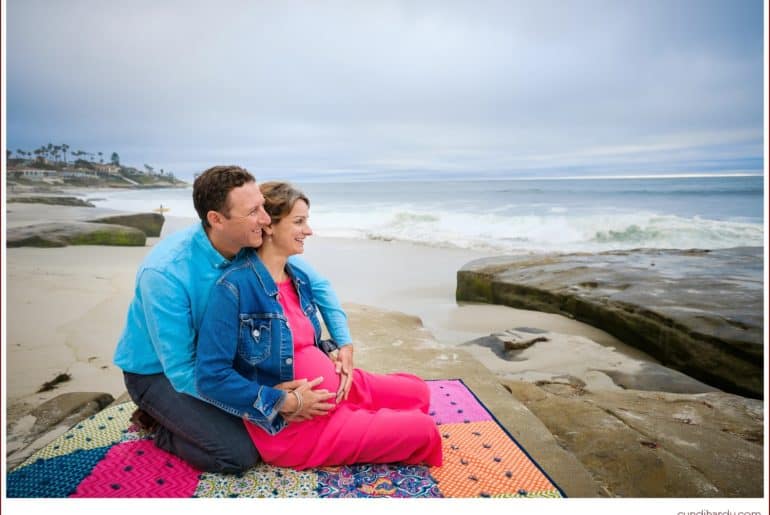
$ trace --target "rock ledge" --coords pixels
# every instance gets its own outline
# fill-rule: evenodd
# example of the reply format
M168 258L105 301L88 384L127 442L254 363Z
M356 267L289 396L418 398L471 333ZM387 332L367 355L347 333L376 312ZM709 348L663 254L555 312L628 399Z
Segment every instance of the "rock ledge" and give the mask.
M624 342L643 350L664 364L711 385L731 392L756 398L763 397L763 250L760 246L708 251L638 250L588 254L527 256L480 259L467 264L457 274L457 300L501 304L519 308L564 314L607 331Z

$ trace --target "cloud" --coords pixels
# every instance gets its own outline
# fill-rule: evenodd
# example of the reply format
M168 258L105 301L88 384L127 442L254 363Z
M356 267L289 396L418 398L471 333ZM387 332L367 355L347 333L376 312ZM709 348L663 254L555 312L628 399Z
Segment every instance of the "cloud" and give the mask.
M669 164L681 166L763 157L763 17L761 1L505 2L148 2L9 0L7 45L8 145L32 147L50 141L120 153L125 162L151 163L186 174L223 159L266 170L324 172L346 169L372 173L408 169L426 173L444 169L508 172L591 166L601 167L650 166L649 173ZM670 141L686 141L684 152L671 152ZM614 149L608 154L591 149Z

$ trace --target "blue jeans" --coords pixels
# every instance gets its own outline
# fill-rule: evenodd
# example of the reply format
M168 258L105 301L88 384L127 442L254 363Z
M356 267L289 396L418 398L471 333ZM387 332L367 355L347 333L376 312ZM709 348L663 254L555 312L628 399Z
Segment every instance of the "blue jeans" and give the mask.
M124 379L128 393L137 406L156 420L159 424L154 437L156 446L183 459L196 468L209 472L237 473L253 467L259 460L259 455L246 430L242 420L194 397L177 392L172 386L164 374L143 375L124 372Z

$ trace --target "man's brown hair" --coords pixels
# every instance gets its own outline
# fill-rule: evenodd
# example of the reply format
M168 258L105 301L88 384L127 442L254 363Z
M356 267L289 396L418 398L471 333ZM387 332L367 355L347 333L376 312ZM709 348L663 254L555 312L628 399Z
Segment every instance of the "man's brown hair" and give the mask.
M220 212L228 217L230 206L227 205L227 196L232 189L239 187L249 182L256 182L254 177L245 169L234 165L225 166L215 166L206 170L195 179L193 187L193 200L195 209L205 227L209 226L207 219L207 213L212 210Z

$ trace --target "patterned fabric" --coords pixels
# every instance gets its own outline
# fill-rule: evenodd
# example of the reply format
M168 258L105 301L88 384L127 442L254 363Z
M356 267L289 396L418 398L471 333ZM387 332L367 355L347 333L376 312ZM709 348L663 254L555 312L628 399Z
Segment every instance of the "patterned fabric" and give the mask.
M66 455L40 459L26 466L22 466L7 475L7 497L36 498L56 498L67 497L74 493L77 487L83 479L104 457L109 447L104 447L99 449L83 450L78 450Z
M191 497L195 491L199 481L200 472L182 460L166 452L159 452L151 440L135 440L113 446L104 458L79 485L72 497L102 498L115 497Z
M444 463L441 467L411 466L395 464L367 464L296 471L262 464L242 474L229 475L200 472L178 458L155 447L150 436L139 430L128 421L135 407L131 402L110 407L80 423L39 451L7 475L7 497L363 497L562 497L563 493L496 420L461 380L428 381L431 393L431 413L442 436Z
M319 496L324 497L443 497L435 480L431 476L427 467L410 465L399 466L383 464L359 465L319 469Z
M551 482L529 458L516 446L510 445L510 438L495 421L490 421L456 424L447 424L440 426L443 441L444 465L430 470L443 490L451 491L454 497L491 497L504 496L541 497L546 493L554 490Z
M265 464L261 464L244 473L236 475L206 473L201 475L194 497L257 497L261 498L270 497L318 497L318 474L312 471L297 471L290 469L270 466Z
M461 381L427 381L431 395L431 414L438 425L450 423L458 423L493 420L492 416Z

